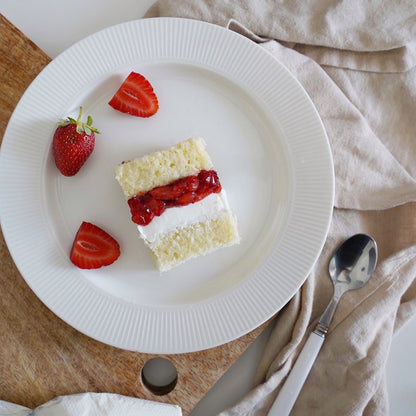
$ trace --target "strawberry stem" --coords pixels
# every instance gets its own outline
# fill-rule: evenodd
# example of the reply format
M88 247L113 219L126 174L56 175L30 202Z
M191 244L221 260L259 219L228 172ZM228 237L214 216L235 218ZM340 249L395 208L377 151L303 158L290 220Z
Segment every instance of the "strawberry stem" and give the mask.
M82 111L82 106L80 106L79 114L77 120L77 124L81 123Z
M60 120L58 123L59 126L66 126L70 124L76 124L76 129L77 133L81 134L82 133L86 133L86 134L91 136L92 132L99 134L100 133L96 128L92 126L93 122L92 116L88 115L86 123L81 121L82 116L82 112L83 110L81 105L80 107L79 114L77 119L72 118L68 116L66 120Z

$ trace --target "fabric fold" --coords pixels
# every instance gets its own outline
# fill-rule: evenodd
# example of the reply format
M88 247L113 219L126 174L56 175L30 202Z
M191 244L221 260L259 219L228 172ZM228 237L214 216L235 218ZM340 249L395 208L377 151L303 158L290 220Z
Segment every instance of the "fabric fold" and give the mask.
M337 84L331 76L314 61L296 51L285 47L274 41L269 41L261 45L288 68L303 86L315 105L325 126L333 153L336 185L335 206L339 208L370 209L385 209L405 203L416 198L416 181L396 158L405 158L409 151L414 155L416 150L416 141L408 142L407 150L403 141L397 142L393 136L377 136L369 123L374 118L376 123L381 121L388 130L392 129L388 121L395 122L397 130L401 130L400 121L391 110L370 116L370 120L363 115L363 111L371 113L369 107L358 109L353 99L359 94L355 88L347 83L349 74L344 75L344 82ZM386 98L390 98L390 103L379 103L379 107L387 110L389 106L393 108L398 106L397 101L402 99L398 96L388 97L386 92ZM379 95L378 91L370 90L365 93ZM359 79L360 84L364 84L365 80ZM386 189L390 194L386 199ZM334 78L337 74L330 73ZM370 85L366 84L368 90ZM375 99L373 105L377 104ZM416 128L414 133L416 138Z
M397 2L387 2L383 0L375 0L363 3L359 0L313 0L308 2L288 0L264 0L260 1L242 0L206 0L202 1L194 0L183 1L173 0L159 1L152 11L152 15L165 16L176 16L201 20L225 26L230 18L234 19L261 37L282 41L330 47L344 50L368 52L373 51L385 51L403 47L415 39L416 29L414 25L416 12L413 0L401 0Z
M63 396L59 396L32 410L22 406L0 400L0 415L5 416L117 416L121 415L126 416L182 416L182 411L180 407L176 405L153 401L141 399L113 393L103 393L88 392Z

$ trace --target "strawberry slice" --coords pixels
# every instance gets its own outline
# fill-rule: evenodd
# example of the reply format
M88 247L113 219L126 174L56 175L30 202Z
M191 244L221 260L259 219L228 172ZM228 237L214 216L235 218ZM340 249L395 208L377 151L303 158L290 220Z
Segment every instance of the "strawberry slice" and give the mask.
M75 237L71 251L70 258L73 263L80 268L85 269L95 269L112 264L120 255L120 246L116 240L106 232L94 224L83 221Z
M131 72L109 102L109 105L121 112L140 117L149 117L156 113L159 107L158 100L150 83L144 76L138 73Z

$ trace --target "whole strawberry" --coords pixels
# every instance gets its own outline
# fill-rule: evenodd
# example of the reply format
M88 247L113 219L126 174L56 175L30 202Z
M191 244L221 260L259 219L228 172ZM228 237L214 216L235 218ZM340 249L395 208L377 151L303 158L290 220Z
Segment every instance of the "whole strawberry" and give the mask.
M68 176L74 176L80 169L93 151L95 144L95 134L100 132L92 126L93 120L89 115L86 123L81 121L82 111L81 106L77 120L69 117L65 120L60 121L53 137L52 148L56 166L63 175Z

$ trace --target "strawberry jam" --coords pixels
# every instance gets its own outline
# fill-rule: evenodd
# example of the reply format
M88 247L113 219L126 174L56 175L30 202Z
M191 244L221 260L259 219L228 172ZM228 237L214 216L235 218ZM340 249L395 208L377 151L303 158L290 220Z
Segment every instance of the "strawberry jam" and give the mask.
M184 206L201 200L212 193L220 193L222 188L217 173L213 170L201 170L198 175L192 175L178 179L167 185L156 187L145 193L136 195L128 200L133 222L143 226L149 224L155 216L160 216L167 208L171 207Z

